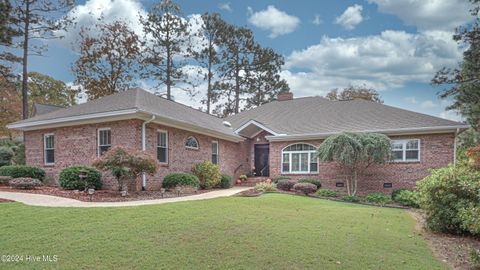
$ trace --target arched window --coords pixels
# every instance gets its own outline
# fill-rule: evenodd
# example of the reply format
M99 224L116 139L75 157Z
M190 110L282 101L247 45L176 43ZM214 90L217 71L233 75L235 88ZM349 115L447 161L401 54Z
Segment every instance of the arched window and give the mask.
M190 136L186 139L185 143L185 147L191 149L198 149L199 147L199 146L198 142L196 138L192 136Z
M318 159L316 155L316 147L308 144L295 144L285 147L282 151L282 173L303 174L307 174L318 173Z

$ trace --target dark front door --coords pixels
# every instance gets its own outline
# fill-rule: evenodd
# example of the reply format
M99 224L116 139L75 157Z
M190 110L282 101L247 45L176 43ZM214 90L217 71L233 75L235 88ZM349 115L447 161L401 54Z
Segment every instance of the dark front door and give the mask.
M269 176L269 145L267 144L257 144L259 145L254 145L254 152L255 170L256 176Z

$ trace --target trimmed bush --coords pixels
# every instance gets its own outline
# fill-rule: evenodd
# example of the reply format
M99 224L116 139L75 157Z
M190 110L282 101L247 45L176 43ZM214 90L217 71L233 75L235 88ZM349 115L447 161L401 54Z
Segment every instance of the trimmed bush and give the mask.
M470 255L469 261L471 266L472 266L472 269L480 269L480 250L475 248L472 248L470 251L469 255Z
M352 202L356 203L361 201L361 198L360 198L356 196L345 195L347 196L343 196L342 199L344 201L348 202Z
M255 184L255 190L261 192L271 192L276 191L276 184L274 183L262 182Z
M431 175L418 182L417 185L420 191L419 202L421 208L425 210L426 216L426 227L432 230L436 231L461 234L465 233L480 234L480 219L471 217L480 217L480 211L474 211L480 208L480 172L466 166L456 166L450 165L449 167L432 170Z
M372 194L368 194L365 198L366 203L367 202L381 204L386 204L392 202L391 197L382 193L370 193Z
M293 188L295 191L300 192L306 195L313 193L317 190L317 186L313 184L309 183L298 183L294 185Z
M221 181L221 176L219 166L214 164L210 161L205 161L203 162L195 165L193 169L192 170L193 174L197 176L200 182L200 188L205 189L210 189L216 187Z
M9 165L11 166L6 166L0 167L0 176L10 176L13 178L33 178L42 181L45 179L45 171L39 168L30 166L22 165Z
M101 174L97 169L93 167L83 166L72 166L64 168L60 173L59 176L59 182L61 187L65 189L76 190L85 190L85 180L81 180L79 176L81 171L87 171L86 177L87 187L90 188L92 187L96 189L100 189L102 187Z
M42 185L41 181L37 180L39 179L29 178L15 178L11 180L10 179L9 185L14 188L21 189L34 189L34 188Z
M221 182L220 180L219 187L225 189L226 189L230 188L233 184L233 178L227 175L222 175L221 178Z
M164 179L161 185L165 188L174 188L177 186L190 186L198 188L200 184L198 177L192 174L186 173L174 173L167 175Z
M404 206L417 208L419 207L418 203L419 193L417 192L405 189L406 190L401 190L400 192L396 193L396 195L394 199L394 202Z
M276 184L280 181L285 180L289 180L292 178L285 176L280 176L275 178L274 179L273 177L272 182Z
M324 197L336 197L337 195L338 194L334 191L330 189L318 189L316 192L317 195Z
M277 184L277 188L284 191L290 191L297 182L298 181L292 180L280 180Z
M297 182L300 183L309 183L313 184L317 186L317 190L319 188L321 188L321 182L318 180L306 178L305 179L301 179Z
M11 160L14 155L14 153L9 147L3 146L1 147L0 148L0 167L2 166L6 166L11 164Z
M391 196L392 200L396 200L397 195L406 190L410 191L410 189L404 188L399 188L401 189L396 189L392 191Z
M0 184L3 184L8 185L10 180L14 179L10 176L0 176Z

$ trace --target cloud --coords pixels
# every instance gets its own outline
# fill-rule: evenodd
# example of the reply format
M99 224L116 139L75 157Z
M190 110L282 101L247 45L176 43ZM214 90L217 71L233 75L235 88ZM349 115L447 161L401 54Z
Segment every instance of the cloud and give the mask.
M253 12L252 8L248 6L248 12L250 15L248 19L248 22L257 27L261 29L270 31L269 37L273 38L293 32L300 24L300 19L296 17L279 10L272 5L269 5L266 9L257 12Z
M431 109L439 106L439 105L430 100L425 100L427 101L423 101L420 105L421 108L426 109Z
M230 2L225 2L227 3L219 3L218 6L219 9L224 10L231 13L232 11L233 13L233 8L232 10Z
M405 22L406 24L415 26L420 30L446 30L453 31L454 28L467 22L472 20L472 16L470 16L469 9L472 7L469 1L463 0L410 0L406 1L390 0L368 0L368 2L377 4L379 12L395 15Z
M323 23L323 22L320 17L320 15L316 14L313 21L311 22L315 25L319 25Z
M451 33L438 31L431 31L415 34L398 31L387 30L378 35L347 38L331 38L324 36L319 43L298 51L293 51L286 59L286 68L289 72L284 72L283 76L292 86L293 91L298 91L297 87L302 87L303 94L315 94L319 89L326 90L336 87L344 87L350 83L366 82L378 90L382 90L402 87L408 82L429 83L436 71L443 67L454 67L462 57L462 52L457 43L451 39Z
M455 111L449 110L448 110L441 112L439 115L439 117L450 120L455 121L463 122L464 120L462 116Z
M411 97L407 97L403 99L408 102L413 104L417 104L418 102L415 96L409 96Z
M344 13L335 19L335 23L340 25L344 27L345 29L350 30L354 30L355 26L362 22L364 18L363 17L361 13L363 9L364 8L360 5L356 4L355 5L348 7L344 12Z

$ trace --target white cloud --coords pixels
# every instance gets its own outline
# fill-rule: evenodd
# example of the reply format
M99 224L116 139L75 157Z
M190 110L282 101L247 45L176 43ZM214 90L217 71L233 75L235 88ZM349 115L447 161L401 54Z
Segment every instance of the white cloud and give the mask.
M455 111L450 110L446 111L448 110L441 112L439 115L439 117L450 120L455 121L463 122L464 120L462 116Z
M313 21L311 22L315 25L319 25L323 23L323 22L320 17L320 15L316 14Z
M355 5L348 7L344 12L344 13L335 19L335 23L341 25L346 29L348 30L352 30L356 27L355 26L362 22L364 18L363 17L361 13L363 9L364 8L360 5L356 4Z
M292 32L298 27L300 23L300 19L294 16L288 14L283 11L279 10L272 5L269 5L266 9L261 11L255 12L248 6L248 12L250 15L248 19L248 22L261 29L270 31L269 37L274 38L278 36L287 34Z
M367 0L371 3L377 4L380 12L391 14L397 16L408 25L417 26L419 30L444 30L453 31L454 28L467 22L473 19L471 18L469 11L471 7L469 1L463 0L410 0L406 1L392 0Z
M286 68L290 71L282 73L288 82L293 84L292 89L298 91L297 87L302 87L301 91L315 94L319 89L326 90L335 87L344 87L350 83L367 82L378 90L382 90L401 87L408 82L414 82L429 83L436 71L444 66L449 67L456 66L462 55L457 43L451 39L451 33L438 31L428 31L416 34L412 34L401 31L387 30L378 35L347 38L335 38L323 37L319 44L313 45L299 51L295 51L286 57Z
M420 105L421 108L426 109L431 109L439 106L439 105L430 100L425 100L427 101L423 101Z
M219 3L218 7L219 9L227 11L231 13L232 11L233 13L233 8L232 10L230 2L225 2L227 3Z
M404 98L407 102L414 104L417 104L418 102L415 96L412 96Z

